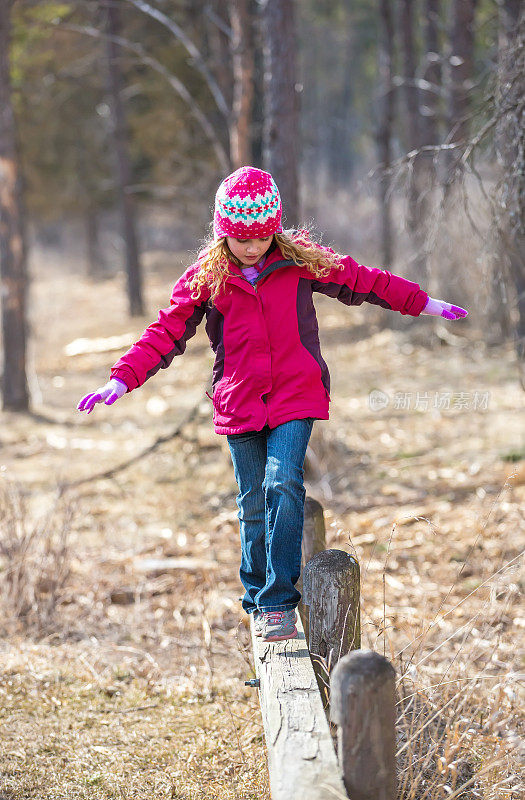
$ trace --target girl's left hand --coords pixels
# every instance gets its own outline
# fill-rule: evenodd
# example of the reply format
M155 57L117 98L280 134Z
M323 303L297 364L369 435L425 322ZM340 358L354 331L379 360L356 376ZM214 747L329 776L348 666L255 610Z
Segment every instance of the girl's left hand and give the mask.
M464 309L441 300L437 300L429 297L426 305L421 314L440 316L449 320L453 320L466 317L469 313Z

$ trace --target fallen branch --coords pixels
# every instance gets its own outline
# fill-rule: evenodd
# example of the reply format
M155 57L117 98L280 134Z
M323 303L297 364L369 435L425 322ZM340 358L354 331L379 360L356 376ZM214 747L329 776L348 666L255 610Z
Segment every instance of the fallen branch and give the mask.
M145 710L159 707L160 703L157 703L125 709L118 709L114 708L106 709L95 709L95 713L106 714L125 714L143 711Z
M198 414L200 406L202 401L201 400L193 406L188 415L178 424L174 430L167 434L160 436L150 445L126 461L110 469L103 472L93 474L87 477L63 484L59 487L59 496L63 495L67 489L75 488L85 483L111 478L152 453L161 445L169 441L182 435L184 427L194 421Z

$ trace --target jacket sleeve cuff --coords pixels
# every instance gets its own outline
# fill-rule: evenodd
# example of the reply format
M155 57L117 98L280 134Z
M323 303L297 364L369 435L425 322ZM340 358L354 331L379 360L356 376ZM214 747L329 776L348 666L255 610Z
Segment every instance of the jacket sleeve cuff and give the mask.
M111 378L117 378L124 382L127 385L128 389L127 391L130 392L139 386L139 383L136 377L132 371L121 368L115 368L111 370L110 375Z
M407 308L407 313L413 316L419 316L425 307L429 297L428 293L422 290L419 290L416 295L413 299L411 303L409 308Z

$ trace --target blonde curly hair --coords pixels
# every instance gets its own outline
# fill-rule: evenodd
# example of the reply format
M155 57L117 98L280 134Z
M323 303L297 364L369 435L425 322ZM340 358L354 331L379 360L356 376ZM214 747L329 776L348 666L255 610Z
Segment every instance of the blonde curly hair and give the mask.
M282 254L284 259L294 261L298 266L303 266L316 277L325 277L335 268L342 268L341 256L332 250L312 241L306 228L295 231L286 231L274 234L274 239ZM212 302L224 288L227 276L234 274L230 271L230 261L241 267L241 262L234 256L227 244L227 239L224 237L217 240L211 240L200 252L198 258L198 268L189 285L191 290L191 296L194 300L199 298L202 290L206 287L210 292Z

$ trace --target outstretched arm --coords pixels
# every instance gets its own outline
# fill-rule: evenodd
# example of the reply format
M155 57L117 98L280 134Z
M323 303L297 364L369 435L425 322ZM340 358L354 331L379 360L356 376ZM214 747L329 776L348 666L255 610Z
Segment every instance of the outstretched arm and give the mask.
M372 268L359 264L349 256L342 256L340 267L335 267L326 277L313 279L313 290L331 296L348 305L358 305L367 302L408 315L417 316L423 311L428 299L428 294L416 283L379 268Z
M168 367L175 356L182 354L185 350L187 341L193 336L205 313L206 302L210 296L202 296L197 300L191 297L190 283L197 268L194 264L183 274L174 287L169 307L160 310L157 321L148 326L138 341L116 362L111 371L111 377L125 381L130 391L142 385L160 369Z
M161 368L167 368L175 356L183 353L188 339L194 335L197 327L204 315L208 297L192 298L189 284L196 270L196 265L192 265L175 284L169 307L160 311L157 321L148 326L141 337L117 362L111 370L111 378L108 383L82 398L77 407L79 411L85 411L89 414L97 403L112 404L124 394L141 385Z
M417 316L424 313L439 316L452 320L467 316L466 310L443 301L433 299L416 283L385 270L369 267L359 264L349 256L342 256L340 268L335 268L324 278L318 278L313 281L313 290L329 295L348 305L358 305L367 302L408 315Z

